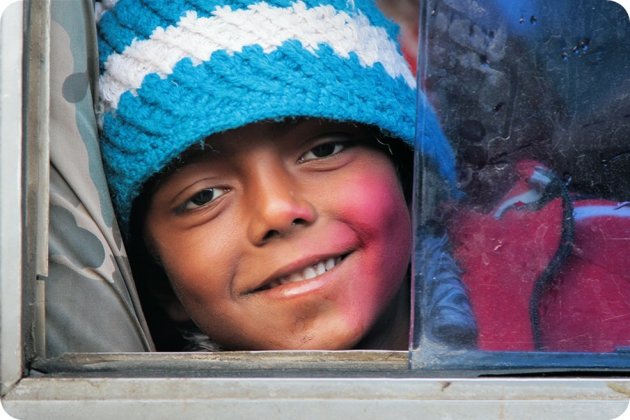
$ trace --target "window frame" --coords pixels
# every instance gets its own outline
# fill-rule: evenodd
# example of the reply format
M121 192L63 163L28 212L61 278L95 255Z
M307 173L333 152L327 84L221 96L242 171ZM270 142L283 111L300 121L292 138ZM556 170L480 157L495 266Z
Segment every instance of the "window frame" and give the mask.
M23 242L22 219L22 140L22 89L23 9L14 3L2 4L3 8L0 23L0 106L0 157L0 198L2 204L0 214L0 283L0 372L1 376L0 391L3 395L22 378L24 363L23 357L22 316L22 301L23 257L22 246ZM4 139L14 139L14 141L4 141Z
M407 352L352 351L344 352L241 352L219 353L111 353L69 354L53 359L45 359L42 281L46 277L47 257L48 78L47 39L50 26L50 0L12 2L0 17L0 215L0 395L3 408L18 418L111 418L112 414L125 418L143 418L152 413L165 417L206 415L210 412L218 417L245 418L274 416L278 418L328 418L330 414L376 418L388 416L415 417L420 413L436 418L447 410L454 415L480 417L520 416L525 408L532 417L602 415L616 416L625 409L630 393L630 380L623 378L570 379L510 378L439 378L440 372L409 370Z

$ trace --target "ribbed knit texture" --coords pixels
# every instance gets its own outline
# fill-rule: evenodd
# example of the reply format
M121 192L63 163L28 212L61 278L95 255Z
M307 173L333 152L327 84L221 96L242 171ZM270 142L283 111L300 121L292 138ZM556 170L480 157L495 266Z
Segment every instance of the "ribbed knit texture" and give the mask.
M310 117L362 123L377 126L387 133L413 144L416 120L416 84L396 44L396 28L386 20L369 0L232 1L172 0L119 0L112 9L103 14L99 27L102 150L108 179L123 231L127 230L131 206L146 181L189 147L215 133L265 120L280 120L287 117ZM420 119L425 135L417 144L448 180L454 184L453 154L430 108L422 105ZM423 95L419 102L427 105Z

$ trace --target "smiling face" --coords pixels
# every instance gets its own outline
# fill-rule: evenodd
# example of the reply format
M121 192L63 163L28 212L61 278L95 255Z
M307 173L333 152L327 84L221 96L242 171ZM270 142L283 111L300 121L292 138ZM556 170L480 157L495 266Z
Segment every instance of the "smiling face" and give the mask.
M403 331L402 342L406 345L408 305L396 301L408 297L400 291L407 288L406 273L410 259L411 233L410 214L394 167L385 153L361 143L373 137L366 128L317 120L298 120L290 123L257 123L210 137L204 147L186 153L179 167L160 180L150 200L144 230L147 243L157 255L185 311L203 332L226 349L350 349L370 335L375 325L382 325L385 331ZM382 320L397 317L396 325L383 325Z

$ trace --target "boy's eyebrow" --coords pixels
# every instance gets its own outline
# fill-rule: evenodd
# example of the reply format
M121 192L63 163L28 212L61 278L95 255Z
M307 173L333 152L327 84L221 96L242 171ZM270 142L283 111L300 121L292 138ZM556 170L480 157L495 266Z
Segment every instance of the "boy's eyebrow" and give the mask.
M270 124L269 130L272 134L277 135L284 135L290 130L294 129L299 126L304 124L310 120L303 118L289 118L278 122L274 124Z
M192 147L183 152L176 158L172 162L175 169L182 166L187 164L196 162L203 159L207 158L208 155L217 155L222 152L209 143L209 138L206 138L201 141Z
M217 156L221 154L222 150L211 143L216 134L205 138L173 160L170 165L166 168L165 174L171 174L187 164L194 163L201 160L206 159L210 156ZM344 124L339 122L304 118L289 118L279 121L264 121L261 123L267 123L265 128L270 135L281 137L286 135L293 130L307 129L321 126L327 124L334 126ZM314 124L311 127L307 124ZM220 135L223 133L216 133Z
M207 138L183 152L169 163L160 173L156 175L157 184L160 183L171 175L178 172L180 169L189 164L197 162L208 158L208 154L219 155L221 151L207 143Z
M288 134L290 131L295 130L303 135L305 141L313 136L321 135L327 132L336 130L343 131L349 127L358 128L358 125L350 122L345 122L325 119L313 118L301 118L289 118L270 125L268 129L270 134L272 135L281 137ZM316 130L321 129L321 132ZM299 130L304 130L303 132Z

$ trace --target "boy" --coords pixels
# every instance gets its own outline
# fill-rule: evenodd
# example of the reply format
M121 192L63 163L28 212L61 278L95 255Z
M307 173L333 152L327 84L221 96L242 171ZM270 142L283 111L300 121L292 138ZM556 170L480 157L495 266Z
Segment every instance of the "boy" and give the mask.
M411 148L403 144L414 141L416 91L414 79L398 49L395 30L371 2L358 0L238 2L121 0L100 19L100 36L102 149L110 187L123 231L127 236L139 291L148 312L163 309L171 321L192 321L202 334L195 334L196 348L249 349L335 349L368 348L406 349L408 344L409 284L408 269L411 251L410 195L405 196L403 185L409 185ZM453 154L428 108L420 120L427 128L418 146L447 184L454 185ZM167 319L152 316L154 334L164 333Z

